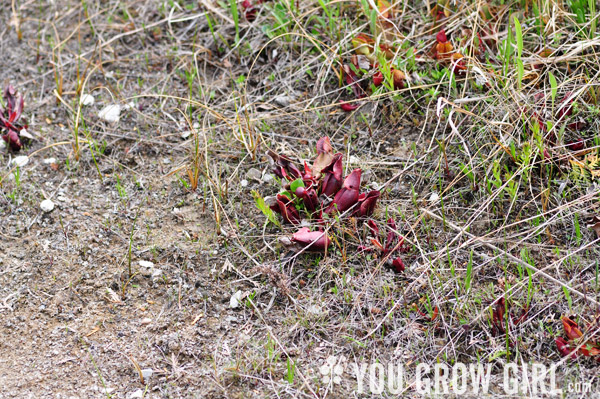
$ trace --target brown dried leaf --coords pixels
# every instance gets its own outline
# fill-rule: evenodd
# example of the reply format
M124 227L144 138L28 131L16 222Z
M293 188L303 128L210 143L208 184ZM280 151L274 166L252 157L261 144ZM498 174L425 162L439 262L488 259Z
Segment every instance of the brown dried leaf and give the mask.
M317 144L317 156L313 164L312 170L314 175L317 179L319 178L323 169L328 166L333 162L334 158L333 148L332 147L329 138L325 136L320 139Z

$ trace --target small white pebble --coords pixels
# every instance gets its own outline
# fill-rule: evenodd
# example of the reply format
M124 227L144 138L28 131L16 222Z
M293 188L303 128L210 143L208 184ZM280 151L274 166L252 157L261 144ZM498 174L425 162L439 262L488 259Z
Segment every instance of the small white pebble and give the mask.
M121 106L117 104L113 104L105 107L98 114L100 118L110 123L115 123L119 122L120 118Z
M239 291L239 290L233 294L230 299L230 308L234 309L238 307L239 307L241 300L242 302L243 295L242 291Z
M351 164L355 164L355 165L360 163L360 158L354 155L351 155L349 158L349 163Z
M281 244L287 246L291 246L293 244L290 238L289 237L281 236L283 237L279 237L278 239Z
M21 138L25 138L31 140L35 139L34 138L27 130L23 128L23 129L20 130L19 134Z
M94 104L95 103L95 99L92 95L88 94L83 94L80 98L80 103L85 106L90 106Z
M162 274L163 273L161 269L155 268L154 268L152 272L152 279L160 277Z
M187 130L181 133L181 138L185 139L189 137L192 133L190 130Z
M14 158L11 160L11 164L20 167L22 167L28 164L29 160L29 157L24 155L25 156L18 156Z
M266 174L262 177L262 181L265 183L270 183L274 178L272 174Z
M149 261L144 260L140 260L139 263L140 266L143 267L148 268L152 268L154 267L154 263Z
M153 371L151 368L147 368L141 370L143 378L145 381L149 380L152 376L153 375Z
M139 399L143 398L143 393L142 389L137 389L139 390L134 391L129 394L129 398L132 399Z
M318 315L322 313L322 309L317 305L312 305L307 309L307 313L314 315Z
M41 210L47 213L52 211L54 209L55 205L50 199L46 199L40 203L40 206Z
M432 192L431 196L429 197L429 201L430 203L434 203L438 201L439 201L440 198L438 193L436 192Z
M57 163L57 162L56 158L52 157L51 158L47 158L43 160L43 163L46 164L53 164Z

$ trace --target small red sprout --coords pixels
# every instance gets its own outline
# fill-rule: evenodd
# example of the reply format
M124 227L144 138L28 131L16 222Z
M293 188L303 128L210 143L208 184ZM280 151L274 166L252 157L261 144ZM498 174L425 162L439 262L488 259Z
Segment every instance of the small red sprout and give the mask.
M20 132L28 126L24 125L21 125L17 123L21 116L24 106L24 98L12 85L8 85L4 91L4 99L7 107L4 109L0 107L0 132L3 131L2 138L9 146L12 151L19 151L22 146L21 136Z
M453 46L448 39L444 29L442 29L436 36L436 43L432 51L435 58L441 61L448 61L452 63L457 70L465 70L466 66L463 55L455 51Z
M410 247L404 244L404 237L398 235L395 220L390 218L387 223L388 231L384 245L380 240L380 230L376 223L372 220L367 221L367 226L371 232L376 236L370 240L373 247L368 247L362 246L358 248L365 252L371 252L376 249L381 252L381 256L385 257L396 252L405 253L410 251ZM399 256L393 259L388 259L387 265L396 273L401 273L406 269L403 261Z
M528 307L524 308L520 315L518 317L512 315L509 308L508 308L504 296L497 301L492 314L492 330L494 335L498 336L506 333L510 328L510 324L516 326L526 320L529 311ZM508 325L506 325L507 317L508 316ZM506 313L507 309L509 310L507 315ZM513 344L511 341L511 347Z
M561 319L564 330L568 340L566 340L562 337L557 337L555 340L558 349L562 356L570 356L570 358L574 359L581 355L585 357L597 357L596 360L600 361L600 359L596 356L600 355L600 345L593 341L588 340L581 345L584 338L584 334L577 323L572 319L568 317L562 317Z
M252 22L256 19L256 16L258 11L256 7L255 6L263 2L261 1L263 0L255 0L255 4L250 0L244 0L242 3L242 7L244 11L244 17L245 17L247 21Z
M378 87L383 83L384 79L384 77L381 71L376 71L372 78L373 80L373 84L377 87Z

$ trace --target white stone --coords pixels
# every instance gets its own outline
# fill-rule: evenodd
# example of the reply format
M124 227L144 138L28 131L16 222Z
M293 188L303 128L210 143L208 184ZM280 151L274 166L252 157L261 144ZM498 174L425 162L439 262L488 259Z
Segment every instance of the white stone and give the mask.
M278 239L280 243L286 246L291 246L293 244L290 238L289 237L281 236L283 237L279 237Z
M155 268L150 270L152 270L151 278L153 282L155 282L159 280L162 276L163 275L163 271L161 269Z
M47 213L52 211L54 209L55 205L50 199L46 199L41 202L40 205L41 210Z
M432 203L432 204L438 202L440 198L438 193L436 192L432 192L431 196L429 198L429 202Z
M11 164L15 166L22 167L28 164L29 160L29 157L25 155L21 156L18 156L16 157L11 160Z
M272 174L266 174L262 177L262 181L265 183L269 183L274 180L274 178Z
M25 138L31 140L35 139L34 138L26 129L21 129L19 133L19 134L21 138Z
M274 102L278 105L282 107L286 107L289 106L291 101L292 101L292 97L284 95L283 95L275 98L274 97Z
M145 381L149 380L151 378L153 374L153 370L151 368L141 369L142 376Z
M243 295L242 291L239 291L239 290L233 294L230 299L230 308L234 309L238 307L239 307L240 303L242 300Z
M260 181L262 177L262 175L261 171L255 168L250 168L247 172L246 174L246 178L255 180Z
M321 308L317 305L312 305L307 309L307 313L309 313L313 315L320 315L322 312Z
M488 81L487 77L486 77L484 72L478 67L477 66L473 66L472 70L477 73L475 75L476 83L481 86L487 83Z
M4 140L2 139L0 139L0 150L2 150L6 148L6 145Z
M129 399L139 399L143 398L144 391L143 393L142 389L137 389L139 390L134 391L129 394Z
M105 107L98 114L100 118L110 123L115 123L119 122L120 118L121 106L117 104L113 104Z
M43 163L46 164L53 164L57 163L57 162L56 158L52 157L51 158L47 158L43 160Z
M149 261L144 260L140 260L139 263L139 264L141 267L150 268L154 268L154 263Z
M88 94L82 94L80 98L80 103L85 106L90 106L94 104L95 103L95 99L92 95Z

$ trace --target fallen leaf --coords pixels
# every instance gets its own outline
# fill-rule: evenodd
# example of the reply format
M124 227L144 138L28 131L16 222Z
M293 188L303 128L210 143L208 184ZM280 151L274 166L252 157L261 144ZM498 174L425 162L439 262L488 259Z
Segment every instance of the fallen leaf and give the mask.
M333 149L331 145L329 137L325 136L320 139L317 143L317 156L314 162L313 161L312 171L314 175L317 179L319 178L323 169L324 168L331 164L334 158L334 154Z

